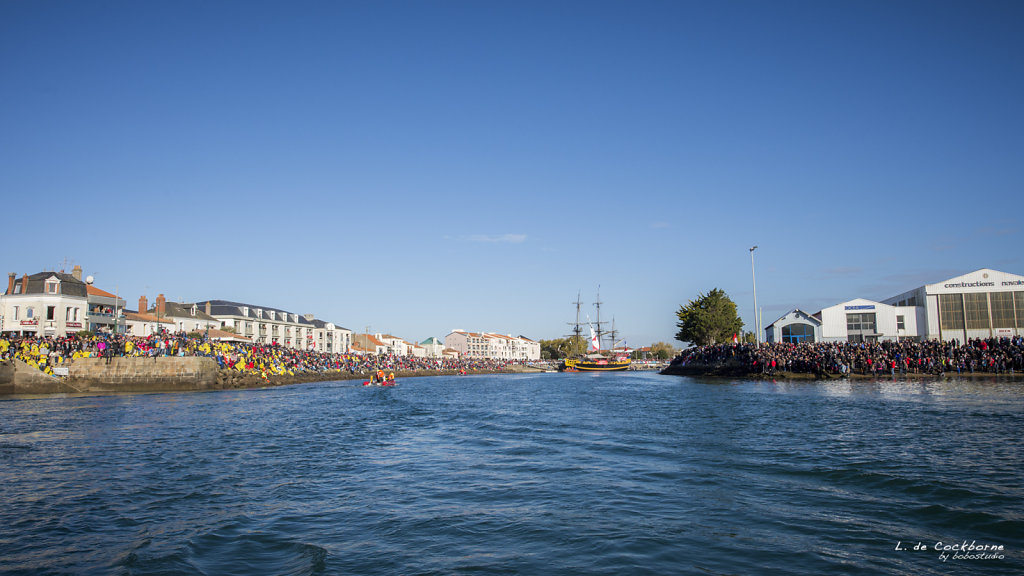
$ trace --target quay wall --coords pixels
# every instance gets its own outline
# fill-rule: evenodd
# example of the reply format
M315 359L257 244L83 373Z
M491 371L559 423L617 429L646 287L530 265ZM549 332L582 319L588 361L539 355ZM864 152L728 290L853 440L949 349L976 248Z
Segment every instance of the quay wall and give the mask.
M20 360L0 363L0 394L32 394L145 392L168 391L186 391L216 389L219 383L219 367L213 359L202 357L162 357L157 359L147 358L112 358L109 364L102 358L82 358L65 365L69 370L68 376L63 378L48 375Z
M217 388L219 367L214 359L206 357L165 357L151 358L129 357L114 357L109 362L103 358L87 358L77 359L69 365L68 385L80 392L135 392L208 390Z
M63 378L47 375L19 360L0 362L0 395L22 394L27 395L81 393L91 394L169 392L271 387L311 382L368 379L370 373L333 371L277 376L261 377L255 374L220 369L216 360L206 357L114 357L108 364L106 358L81 358L67 364L69 375ZM455 371L418 370L414 371L395 371L398 379L422 376L453 375Z

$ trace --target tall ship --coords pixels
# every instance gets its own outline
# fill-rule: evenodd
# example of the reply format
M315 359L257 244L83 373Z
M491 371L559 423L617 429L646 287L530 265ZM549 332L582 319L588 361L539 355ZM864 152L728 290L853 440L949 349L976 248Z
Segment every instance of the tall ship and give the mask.
M584 347L583 325L580 318L581 310L581 301L578 293L576 303L576 321L569 324L573 326L573 333L569 336L571 344L576 348L570 352L559 368L564 372L604 372L623 371L629 369L631 364L628 349L616 349L614 319L611 330L604 330L603 326L607 323L600 320L600 314L601 302L598 290L598 296L595 302L597 321L593 322L587 321L590 331L590 338L585 351L580 349ZM611 344L610 349L604 350L602 344L607 338Z

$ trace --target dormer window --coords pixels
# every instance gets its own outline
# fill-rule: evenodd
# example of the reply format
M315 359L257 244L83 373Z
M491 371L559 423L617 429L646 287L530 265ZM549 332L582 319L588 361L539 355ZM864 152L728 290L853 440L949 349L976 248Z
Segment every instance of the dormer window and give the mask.
M261 309L256 309L256 317L262 319L263 317L263 310Z
M249 308L247 307L242 307L242 315L244 316L248 316L249 312Z
M276 312L274 311L269 311L269 315L271 320L276 320Z
M195 316L197 312L197 307L194 305L193 304L190 311L192 316Z
M59 280L54 279L50 279L46 281L46 293L51 294L58 294Z

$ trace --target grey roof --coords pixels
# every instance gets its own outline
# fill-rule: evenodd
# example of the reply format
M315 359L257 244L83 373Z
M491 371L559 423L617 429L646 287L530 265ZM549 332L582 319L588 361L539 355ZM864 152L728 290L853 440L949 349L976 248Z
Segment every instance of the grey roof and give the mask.
M324 328L328 322L315 318L311 321L313 325L318 328ZM331 323L335 325L335 329L342 330L350 331L350 330L341 326L336 323Z
M188 304L172 302L165 302L165 316L169 317L184 318L195 318L210 321L217 321L216 318L205 313L205 306L197 303L196 304ZM194 316L191 312L193 305L197 308ZM155 312L155 306L153 306L146 312Z
M52 277L56 277L60 280L59 289L59 294L69 296L88 298L86 283L69 274L58 272L39 272L39 273L28 275L28 284L25 291L18 294L45 294L45 281ZM16 284L20 285L24 281L24 277L16 279Z
M800 318L800 317L816 322L819 326L822 325L822 321L814 316L798 308L795 308L786 313L767 326L763 327L765 329L774 326L792 314Z
M278 320L292 322L291 315L297 316L297 323L318 328L323 328L327 322L317 319L307 320L304 315L276 308L224 300L197 301L196 306L203 310L208 301L211 306L211 315L216 316L237 316L258 319L254 310L259 309L265 312L272 311L278 316ZM336 329L349 330L340 326L335 323ZM243 314L243 308L248 308L248 314ZM265 313L261 320L269 320ZM285 314L289 315L287 319L279 317Z
M210 300L195 303L204 310L207 302L211 304L211 314L215 316L237 316L258 319L255 311L259 309L265 312L273 311L277 315L289 315L287 321L291 321L290 316L296 315L295 313L276 308L224 300ZM297 314L297 321L298 324L307 324L312 325L312 323L306 320L302 314ZM248 308L248 314L243 314L243 308ZM263 320L270 320L265 314ZM282 322L286 319L281 318Z

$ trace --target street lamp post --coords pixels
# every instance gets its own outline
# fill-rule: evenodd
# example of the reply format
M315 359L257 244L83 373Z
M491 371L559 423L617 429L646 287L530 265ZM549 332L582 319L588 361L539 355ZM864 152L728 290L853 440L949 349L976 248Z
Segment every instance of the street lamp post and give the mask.
M751 261L754 307L755 323L755 341L757 346L759 347L760 341L760 320L758 314L756 291L756 279L754 269L754 251L758 248L757 244L749 249Z

